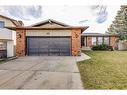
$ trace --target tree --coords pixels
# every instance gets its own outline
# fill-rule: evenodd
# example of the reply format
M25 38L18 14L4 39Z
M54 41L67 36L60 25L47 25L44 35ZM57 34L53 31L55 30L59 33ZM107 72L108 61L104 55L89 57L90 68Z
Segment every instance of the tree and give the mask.
M118 34L119 35L119 39L122 40L127 40L127 5L122 5L119 11L117 12L117 16L116 16L114 21L112 23L108 29L109 33L114 34Z

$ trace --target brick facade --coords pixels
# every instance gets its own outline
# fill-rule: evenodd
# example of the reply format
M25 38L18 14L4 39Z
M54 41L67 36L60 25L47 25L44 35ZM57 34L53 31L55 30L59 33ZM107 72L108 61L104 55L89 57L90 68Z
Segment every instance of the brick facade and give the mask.
M71 50L72 56L77 56L81 55L81 32L85 31L88 27L89 26L73 26L62 23L51 19L50 19L43 21L35 24L28 27L19 27L13 28L13 27L10 29L16 29L16 55L18 56L22 56L26 55L26 36L52 36L67 37L65 36L70 37L71 35ZM32 33L30 32L33 31ZM28 32L29 30L29 34ZM49 32L50 30L50 34Z
M87 46L90 47L92 46L92 37L87 37L87 41L86 39L87 43Z
M73 29L72 32L72 54L73 56L77 56L81 55L81 29Z
M16 33L16 56L24 56L25 55L26 41L26 34L25 30L18 30L17 28Z
M114 47L113 48L113 49L117 47L116 44L116 40L119 38L115 37L110 37L110 46Z
M17 28L16 33L16 55L19 56L25 56L26 52L26 30L19 30L21 29L18 30ZM72 56L79 56L81 53L81 29L72 29L71 33L72 35Z
M109 40L110 41L109 44L111 46L114 48L116 48L116 40L119 38L116 36L108 36L110 37ZM87 39L86 41L84 40L84 43L86 43L86 47L92 47L92 37L91 36L87 36L87 38L86 35L84 39L86 38ZM102 38L103 44L105 41L105 36L103 36ZM96 44L98 44L98 36L96 36Z

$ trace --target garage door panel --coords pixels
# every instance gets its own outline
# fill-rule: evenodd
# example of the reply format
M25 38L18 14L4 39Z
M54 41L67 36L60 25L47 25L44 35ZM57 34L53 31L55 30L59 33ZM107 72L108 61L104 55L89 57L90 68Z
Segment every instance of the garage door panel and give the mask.
M28 55L38 55L38 48L29 48L28 53Z
M49 38L35 38L39 41L35 41L38 42L38 43L41 49L42 48L48 48L49 40Z
M48 55L49 51L47 48L39 48L39 49L38 53L39 51L38 55L42 56L43 55Z
M35 55L33 54L37 55L41 55L39 56L43 55L47 55L51 56L55 55L58 56L71 55L71 40L70 36L68 39L67 37L65 38L61 37L63 38L56 37L52 38L54 37L49 37L45 38L41 37L35 37L37 38L33 37L27 37L27 54L30 55Z
M60 50L57 46L57 48L53 48L49 49L49 54L50 56L54 55L59 56L60 54Z
M30 39L32 38L28 39L27 40L27 44L29 48L38 48L37 46L38 44L36 39ZM29 46L30 46L31 47L29 47Z

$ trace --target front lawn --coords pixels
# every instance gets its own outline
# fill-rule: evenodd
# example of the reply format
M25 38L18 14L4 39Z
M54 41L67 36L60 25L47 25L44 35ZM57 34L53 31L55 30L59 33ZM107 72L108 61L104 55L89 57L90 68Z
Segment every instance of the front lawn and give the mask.
M91 57L91 59L79 62L78 61L78 65L80 72L83 83L85 89L127 89L127 51L89 51L83 52Z
M0 60L0 64L4 63L5 61L4 60Z

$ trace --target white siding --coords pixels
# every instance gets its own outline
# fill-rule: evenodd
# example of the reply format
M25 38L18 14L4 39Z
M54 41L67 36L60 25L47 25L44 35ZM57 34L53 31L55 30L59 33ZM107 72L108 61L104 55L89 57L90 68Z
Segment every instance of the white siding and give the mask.
M72 34L71 35L71 30L27 30L26 32L26 36L71 36Z
M14 35L13 37L13 32L15 35L15 32L11 30L3 28L4 29L0 29L0 40L3 41L7 42L7 57L11 57L14 56L14 40L16 39Z
M0 39L7 40L12 40L12 31L8 29L3 28L1 29L0 30Z
M15 27L15 25L9 20L5 18L1 17L0 16L0 21L4 21L5 23L6 28L7 26L11 27Z
M14 42L12 41L7 41L7 57L13 57L14 55Z
M127 50L127 46L126 43L122 42L124 41L119 40L118 45L118 50Z

